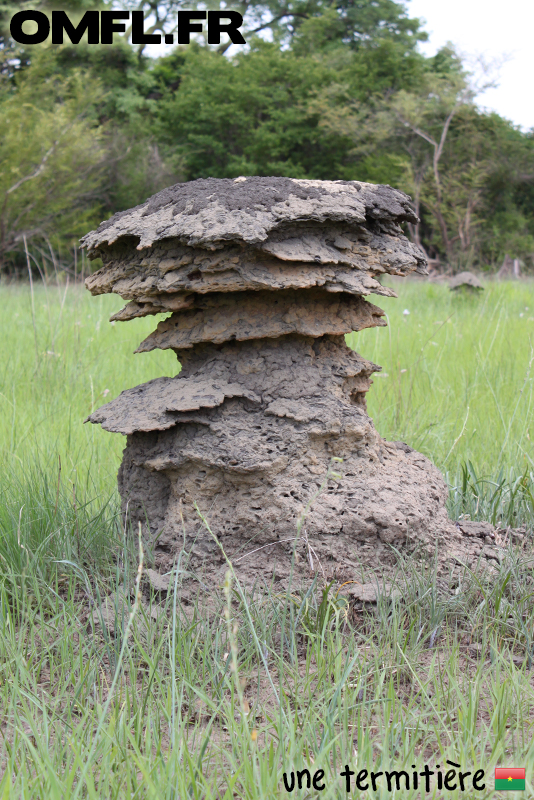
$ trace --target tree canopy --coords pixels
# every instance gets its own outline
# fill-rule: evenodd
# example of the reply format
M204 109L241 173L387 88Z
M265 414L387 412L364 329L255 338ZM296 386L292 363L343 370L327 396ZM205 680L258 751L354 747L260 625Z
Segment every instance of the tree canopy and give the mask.
M505 119L477 108L474 81L451 46L429 59L417 47L426 36L419 20L409 17L404 4L390 0L241 0L231 7L243 14L246 46L209 45L204 34L160 57L116 34L114 45L73 44L20 46L9 37L9 19L19 8L64 9L76 20L88 9L113 7L107 0L43 0L39 3L0 3L0 263L9 270L26 258L25 248L45 244L67 254L87 227L177 181L209 176L278 175L318 179L353 179L389 183L411 193L422 222L406 231L436 262L456 268L497 266L507 253L534 267L534 133L525 133ZM145 31L173 32L182 0L124 0L120 7L145 12ZM210 0L199 8L220 8Z

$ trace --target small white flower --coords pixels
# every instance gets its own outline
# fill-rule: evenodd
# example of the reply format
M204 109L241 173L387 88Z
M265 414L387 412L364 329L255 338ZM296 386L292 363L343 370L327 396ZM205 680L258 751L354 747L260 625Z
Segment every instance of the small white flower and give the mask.
M410 313L411 312L407 309L404 309L403 314L405 316L409 315Z
M105 398L110 392L110 390L109 389L105 389L102 393L102 394Z
M524 317L524 313L522 311L519 315L520 318Z
M407 369L401 369L400 372L402 374L407 372Z

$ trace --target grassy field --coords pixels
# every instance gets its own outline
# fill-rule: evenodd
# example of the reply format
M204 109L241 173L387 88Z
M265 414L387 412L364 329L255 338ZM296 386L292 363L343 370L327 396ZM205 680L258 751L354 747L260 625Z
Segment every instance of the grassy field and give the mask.
M534 430L530 421L534 394L534 283L490 283L482 296L460 297L441 285L399 281L396 285L399 299L376 298L387 314L389 328L377 328L347 337L351 346L383 368L369 394L369 410L380 432L387 438L402 439L429 456L440 469L455 477L459 464L470 460L481 474L494 476L500 467L520 472L534 467ZM86 485L88 479L98 492L112 493L122 445L121 437L108 435L98 427L80 425L87 414L128 387L158 376L176 374L180 366L169 350L133 355L138 342L154 328L154 317L110 325L107 318L123 304L119 297L92 297L80 288L36 287L32 297L27 286L3 287L4 312L0 324L4 355L0 369L0 435L2 463L28 468L37 458L49 462L61 455L65 478Z
M91 411L133 384L179 371L175 357L166 351L133 356L136 345L155 326L152 318L111 326L107 320L120 304L120 298L92 298L80 288L1 286L5 309L0 323L3 347L0 377L0 705L0 798L200 798L349 797L341 769L383 771L430 767L485 771L485 790L438 790L434 776L428 797L494 797L491 769L496 765L527 766L527 791L516 796L533 797L533 736L534 583L529 543L534 519L533 477L534 283L490 283L481 297L458 297L435 283L396 283L399 299L377 301L387 311L389 326L349 337L351 346L384 368L369 393L369 410L382 436L407 442L429 456L446 475L451 487L450 512L526 528L525 547L508 549L492 578L467 572L461 580L436 579L431 564L423 575L406 562L398 568L403 597L391 603L383 597L375 607L348 608L334 587L305 596L249 597L229 575L209 606L182 609L175 599L186 556L171 575L171 591L160 596L137 595L134 584L142 556L123 536L118 519L115 483L123 439L82 422ZM286 790L282 774L304 769L324 771L315 788ZM363 797L422 797L420 789L389 791L385 775ZM113 618L112 635L98 611L105 595Z

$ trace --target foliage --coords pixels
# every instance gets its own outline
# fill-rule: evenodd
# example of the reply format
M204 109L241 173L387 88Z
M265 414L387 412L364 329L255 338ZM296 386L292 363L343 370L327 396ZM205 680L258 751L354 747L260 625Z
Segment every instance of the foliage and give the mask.
M66 78L48 74L37 60L18 80L16 90L2 99L0 121L0 266L8 254L28 239L35 237L72 247L84 226L95 224L98 207L98 193L105 153L102 129L95 117L95 108L102 95L97 81L89 81L75 70Z
M412 76L406 75L404 85L392 87L365 102L348 82L333 91L331 86L316 97L324 128L341 132L353 142L352 156L359 175L369 180L393 183L411 195L421 223L408 228L411 238L433 258L457 269L499 264L507 250L530 263L534 252L534 227L525 214L525 202L530 203L534 170L534 141L496 114L480 112L473 100L487 82L476 87L453 50L447 46L426 64L426 70L414 62Z
M409 18L403 5L393 0L355 0L338 0L334 3L323 0L258 0L237 0L231 8L241 13L244 21L242 31L246 41L260 32L267 32L278 45L291 46L305 29L313 32L312 37L315 41L317 36L322 43L333 42L337 46L341 43L355 49L365 43L387 38L396 38L407 49L414 48L417 41L426 40L426 34L420 30L419 20ZM177 11L184 6L183 0L126 0L121 7L144 11L147 31L175 32L177 27ZM203 9L220 8L219 3L211 1L201 3L189 2L184 5L189 9L199 6ZM223 54L228 48L228 43L223 43L216 49ZM199 40L206 41L201 35Z
M427 75L417 93L398 92L389 105L388 111L395 119L392 130L396 140L400 141L409 159L409 170L415 204L423 217L423 231L414 230L414 239L421 245L421 234L434 258L441 254L445 261L460 268L468 268L478 261L483 252L490 261L502 254L502 247L513 247L516 257L527 258L534 250L534 239L525 224L525 220L520 213L514 227L524 238L507 236L502 229L491 208L495 195L490 194L490 186L498 172L502 170L503 153L511 163L507 181L511 196L522 179L519 175L534 152L520 156L519 149L523 143L522 137L495 114L487 115L479 113L473 103L473 91L466 76L459 71L448 75ZM489 215L500 234L500 249L484 229ZM508 147L502 145L508 133ZM488 253L488 245L493 247L493 253Z
M232 62L198 48L173 59L172 70L167 70L165 61L153 71L162 91L156 110L158 137L169 148L178 146L183 156L187 177L234 177L244 174L285 175L294 177L327 178L341 169L340 160L344 145L343 138L333 132L327 135L320 129L318 115L307 108L307 102L317 87L331 81L331 69L311 58L298 58L290 51L281 51L273 44L257 41L251 51L240 55ZM173 91L161 80L164 74L166 81L179 77L179 88Z
M416 48L425 35L419 20L410 18L402 4L388 0L341 0L243 1L232 7L242 11L247 47L209 46L203 33L190 46L180 46L161 58L148 57L143 46L129 45L128 36L117 36L113 46L79 44L18 46L9 39L7 24L15 6L6 2L0 5L0 116L26 128L30 142L18 152L16 124L0 154L0 168L7 191L7 175L32 176L61 131L74 117L80 127L79 146L74 145L75 128L64 134L70 143L50 156L38 182L26 180L15 198L9 195L14 212L3 220L3 265L26 267L23 238L38 243L54 229L58 243L64 250L96 220L137 204L168 184L207 176L234 177L240 174L287 175L304 178L366 180L389 183L411 193L422 220L407 232L437 263L456 268L499 266L506 253L532 267L534 248L534 136L520 131L509 122L476 106L476 96L485 82L477 83L450 46L427 59ZM125 7L145 12L147 30L171 32L182 0L128 0ZM30 186L43 187L46 175L58 174L67 189L63 209L53 187L30 202ZM77 20L90 0L42 0L36 6L46 12L62 6ZM26 94L32 95L31 113L22 110ZM68 95L69 103L51 99L54 92Z
M127 43L119 42L112 47L89 46L82 44L75 46L64 45L51 54L56 72L60 75L74 68L91 78L96 75L104 90L104 95L97 110L100 121L105 125L107 136L107 158L106 181L102 191L103 204L107 214L134 206L161 189L185 179L181 153L176 147L169 149L155 134L155 79L147 58L139 58Z

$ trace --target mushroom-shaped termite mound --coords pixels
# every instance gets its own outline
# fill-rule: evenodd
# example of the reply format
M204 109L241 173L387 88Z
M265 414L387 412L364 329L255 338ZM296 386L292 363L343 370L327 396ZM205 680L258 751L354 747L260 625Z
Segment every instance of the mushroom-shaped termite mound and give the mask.
M448 566L495 554L478 535L469 537L448 519L445 506L447 489L441 474L427 459L404 444L383 441L367 414L365 397L377 367L347 347L343 334L385 324L383 312L364 296L395 294L380 282L384 274L426 273L425 255L402 234L401 222L417 221L407 196L391 187L344 181L317 181L254 177L231 180L203 179L165 189L137 208L117 214L81 240L91 258L102 258L103 266L85 281L92 294L119 293L127 305L113 319L122 320L164 312L171 314L138 346L138 352L173 348L183 368L177 377L157 379L128 390L90 416L90 421L128 438L118 478L123 510L136 529L139 521L153 542L157 568L168 571L185 545L192 572L199 568L217 581L226 568L222 548L244 580L288 581L292 562L297 579L317 572L325 578L353 580L369 571L394 569L399 552L413 553Z

